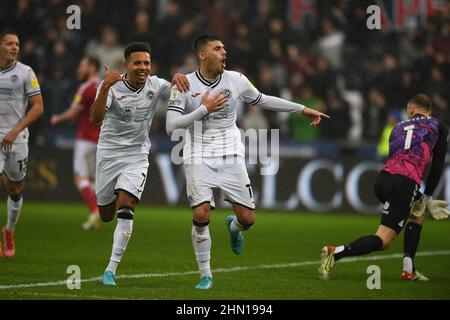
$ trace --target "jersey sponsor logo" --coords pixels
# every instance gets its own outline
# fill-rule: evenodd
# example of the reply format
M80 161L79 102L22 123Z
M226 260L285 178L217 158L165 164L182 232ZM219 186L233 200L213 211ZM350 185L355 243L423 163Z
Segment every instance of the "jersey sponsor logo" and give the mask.
M148 120L150 116L150 111L151 109L147 106L140 106L142 107L137 106L134 112L134 122L142 122Z
M148 100L153 100L155 96L155 92L152 90L148 90L150 91L147 91L146 95Z
M214 113L213 115L209 116L210 119L217 120L227 119L228 118L228 114L227 110L223 109L224 110L220 110Z
M193 94L191 94L191 97L195 98L196 97L200 95L202 93L197 92Z
M20 78L16 75L12 75L11 77L11 81L14 83L16 83L19 79Z
M13 90L12 89L4 88L0 88L0 95L11 95L13 94Z

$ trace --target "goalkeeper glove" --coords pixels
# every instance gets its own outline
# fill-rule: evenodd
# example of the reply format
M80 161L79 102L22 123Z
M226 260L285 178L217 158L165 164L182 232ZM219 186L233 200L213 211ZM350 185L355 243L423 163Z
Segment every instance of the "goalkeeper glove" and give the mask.
M413 202L411 208L410 213L410 217L414 218L418 218L422 216L425 212L427 207L428 202L430 201L431 197L424 194L420 194L422 195L418 199Z
M450 214L450 212L447 208L448 206L448 202L443 200L429 200L427 204L427 208L431 216L434 220L442 220L448 218Z

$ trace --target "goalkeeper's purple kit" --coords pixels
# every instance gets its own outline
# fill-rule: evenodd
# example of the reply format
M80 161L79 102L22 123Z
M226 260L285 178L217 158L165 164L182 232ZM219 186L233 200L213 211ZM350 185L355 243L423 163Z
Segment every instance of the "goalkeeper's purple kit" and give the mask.
M390 148L389 157L376 179L374 189L376 196L384 205L381 224L386 226L400 233L409 215L412 202L420 197L419 189L430 163L431 167L426 182L425 194L432 195L438 183L443 170L447 148L447 141L448 129L435 118L417 114L411 118L396 125L390 135Z
M434 191L439 181L443 168L448 145L447 141L448 129L435 118L418 114L409 119L404 121L396 125L390 136L389 147L389 157L382 170L391 174L396 174L401 175L410 179L421 185L423 179L430 161L432 165L426 183L426 194L431 195Z
M407 223L407 233L405 233L404 254L405 254L404 267L409 263L409 267L402 275L402 279L407 280L415 279L416 275L412 266L412 260L415 255L419 241L421 226L413 221L408 222L413 202L420 198L419 188L424 178L427 169L431 163L430 171L426 180L425 194L431 195L438 184L443 168L448 147L448 129L435 118L416 114L412 117L396 125L390 135L389 148L389 157L376 179L374 189L376 197L384 204L381 217L381 225L390 228L398 235ZM319 273L325 279L335 262L345 257L358 256L376 251L383 250L392 240L389 235L384 237L385 231L378 229L377 234L365 236L343 246L335 247L326 246L322 250L322 263Z

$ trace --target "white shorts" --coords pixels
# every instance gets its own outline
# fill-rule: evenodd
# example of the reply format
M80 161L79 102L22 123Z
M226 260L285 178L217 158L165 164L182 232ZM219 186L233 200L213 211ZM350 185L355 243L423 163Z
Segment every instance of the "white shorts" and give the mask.
M0 147L0 174L3 173L8 177L10 181L19 182L25 179L27 170L28 156L28 143L12 143L12 150L6 150Z
M187 187L187 195L191 208L195 207L204 203L209 203L214 208L213 188L220 188L223 192L225 196L225 201L244 206L250 209L255 209L255 204L253 194L244 159L240 157L225 160L221 157L203 158L201 164L190 163L184 165L186 175Z
M95 178L96 154L97 144L91 141L76 139L74 149L73 164L74 174L82 177L89 178Z
M118 191L122 190L127 192L134 196L139 201L143 192L147 176L148 166L149 168L148 155L145 154L109 159L102 158L97 152L96 177L96 183L95 185L97 201L98 206L106 206L114 202L117 198Z

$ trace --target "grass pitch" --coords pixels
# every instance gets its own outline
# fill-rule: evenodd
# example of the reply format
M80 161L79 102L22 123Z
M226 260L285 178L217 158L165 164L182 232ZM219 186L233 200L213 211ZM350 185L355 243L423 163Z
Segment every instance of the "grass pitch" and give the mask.
M403 282L399 280L402 264L401 256L403 243L403 233L395 242L389 250L351 260L343 260L338 263L327 282L317 278L320 251L323 245L337 245L347 243L363 235L373 234L379 222L379 216L369 216L350 214L291 213L270 211L257 211L257 220L253 229L245 233L245 251L238 257L231 252L225 220L231 210L217 210L213 212L210 228L213 243L212 254L212 264L214 279L214 288L207 291L198 291L193 289L199 279L191 241L191 227L192 215L189 208L181 208L138 206L135 216L133 235L117 272L117 287L104 287L99 282L110 256L115 221L103 225L99 231L83 231L81 225L87 216L87 209L81 204L45 203L25 203L16 231L16 257L12 260L3 259L0 263L0 299L151 299L180 300L201 299L224 300L256 299L271 300L286 299L290 300L307 299L450 299L450 222L428 221L423 230L416 264L418 269L430 278L429 282ZM72 264L80 267L82 281L80 290L69 290L64 282L70 276L66 269ZM369 265L378 265L381 270L381 290L368 290L367 285ZM5 223L5 204L3 203L0 216L1 226Z

